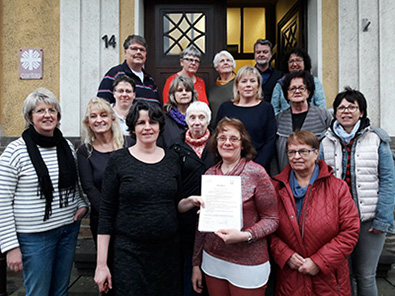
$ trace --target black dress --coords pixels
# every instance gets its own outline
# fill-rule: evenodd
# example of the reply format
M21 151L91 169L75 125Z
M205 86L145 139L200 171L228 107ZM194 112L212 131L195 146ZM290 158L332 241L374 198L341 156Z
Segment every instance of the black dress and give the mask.
M181 295L181 274L177 214L178 195L180 175L180 167L177 155L171 151L167 151L163 159L157 163L149 164L140 161L131 155L127 149L115 151L108 164L103 181L103 198L101 207L98 234L111 234L114 246L114 261L112 278L115 295L175 295Z
M83 144L78 148L77 153L78 166L81 184L84 193L86 194L91 205L90 212L90 226L95 246L97 241L97 231L99 219L100 204L102 197L102 181L107 164L111 156L114 151L108 152L101 152L95 149L89 144L87 145ZM130 138L129 136L124 136L124 149L135 144L135 140Z

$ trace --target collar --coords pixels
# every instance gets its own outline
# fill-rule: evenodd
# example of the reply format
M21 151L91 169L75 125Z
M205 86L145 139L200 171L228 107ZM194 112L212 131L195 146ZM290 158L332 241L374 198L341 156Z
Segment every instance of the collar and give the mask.
M226 81L224 81L220 80L220 77L217 78L216 83L217 86L221 86L226 84L235 79L236 75L233 71L232 73L232 76Z
M257 67L257 63L255 66L255 67L260 73L261 74L269 74L273 73L274 69L270 66L264 71L262 71Z
M331 176L333 172L333 168L332 167L327 165L324 160L318 160L319 174L317 178L317 180L323 178L327 178ZM273 179L282 183L285 185L289 183L289 177L292 169L289 163L286 166L281 173L274 177Z

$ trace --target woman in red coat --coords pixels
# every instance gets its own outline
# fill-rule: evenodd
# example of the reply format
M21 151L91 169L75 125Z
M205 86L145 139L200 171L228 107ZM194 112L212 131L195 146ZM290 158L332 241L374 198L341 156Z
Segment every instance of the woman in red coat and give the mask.
M357 242L360 224L357 209L345 182L333 176L331 167L327 166L324 161L318 160L319 142L316 136L311 132L303 130L292 133L289 137L287 143L287 152L289 159L289 163L280 174L274 178L274 185L279 198L279 211L280 223L276 233L272 234L270 246L272 255L278 267L276 295L321 295L350 295L350 285L347 259Z

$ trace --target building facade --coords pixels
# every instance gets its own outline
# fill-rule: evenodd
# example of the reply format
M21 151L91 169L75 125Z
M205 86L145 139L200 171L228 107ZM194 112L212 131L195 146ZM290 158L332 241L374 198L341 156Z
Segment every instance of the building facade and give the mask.
M198 1L196 5L185 6L181 1L107 0L62 0L54 1L38 0L34 1L18 0L10 1L2 0L0 9L1 19L1 37L0 47L2 54L0 62L0 125L2 135L12 137L20 135L24 127L21 108L26 95L36 88L42 86L51 89L59 98L62 109L61 129L66 136L79 138L82 118L87 102L96 95L98 86L104 74L108 69L124 60L122 43L129 34L138 34L145 36L149 42L147 68L154 76L159 86L167 73L157 66L161 50L159 29L161 24L155 18L156 14L165 11L162 15L179 12L183 9L190 11L206 8L210 10L210 1ZM213 57L211 53L226 47L226 7L238 7L242 2L245 7L265 6L267 23L265 36L275 43L278 57L281 49L281 30L289 25L283 20L290 16L289 23L296 12L301 21L299 38L310 54L313 64L313 72L323 83L327 98L327 106L330 107L336 94L348 85L363 92L368 100L368 115L375 126L383 128L394 138L395 126L390 118L395 107L392 95L395 84L395 60L391 57L395 50L395 38L391 37L394 25L395 1L391 0L303 0L230 1L220 0L205 16L207 20L206 31L215 33L204 42L208 54L201 66L202 76L210 81L214 80L211 62ZM43 48L43 78L39 80L24 80L19 78L19 51L23 48ZM177 56L171 56L168 61L174 60L177 67ZM213 23L208 20L211 14ZM246 57L252 56L247 52Z

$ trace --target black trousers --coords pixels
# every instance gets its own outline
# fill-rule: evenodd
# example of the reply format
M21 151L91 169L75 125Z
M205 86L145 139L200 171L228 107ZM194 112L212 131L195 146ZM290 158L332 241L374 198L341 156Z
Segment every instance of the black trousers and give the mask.
M6 254L0 253L0 296L6 296L7 294L7 267L6 258Z

